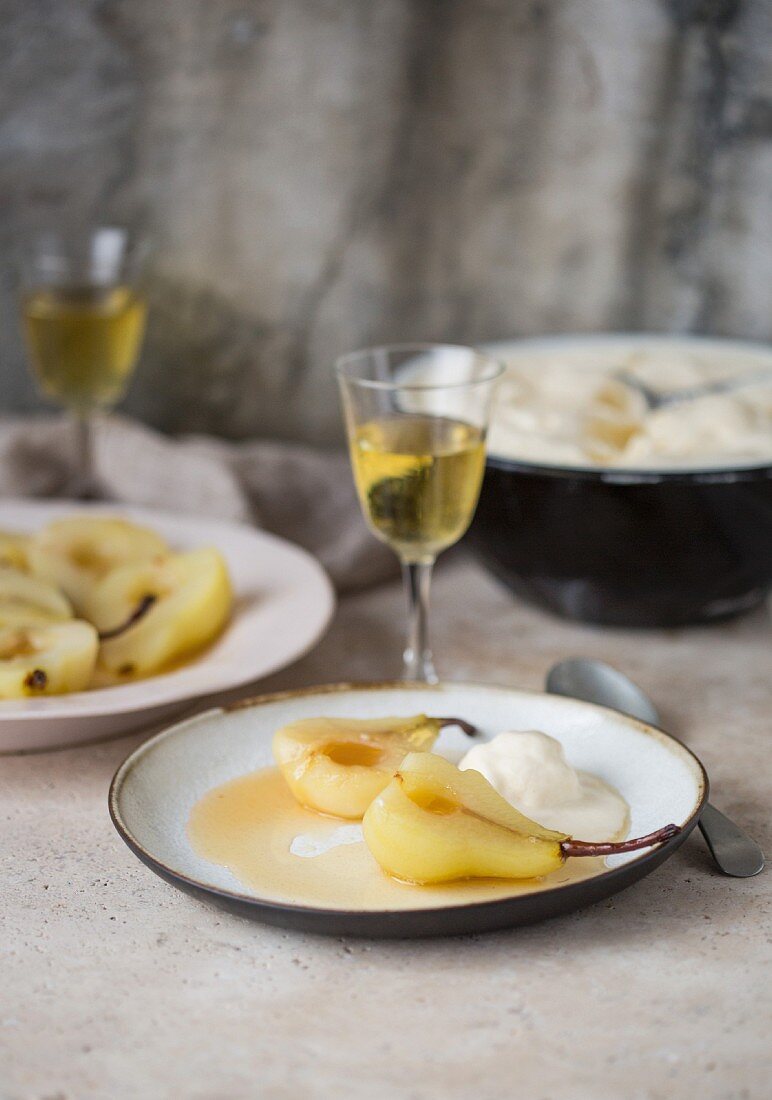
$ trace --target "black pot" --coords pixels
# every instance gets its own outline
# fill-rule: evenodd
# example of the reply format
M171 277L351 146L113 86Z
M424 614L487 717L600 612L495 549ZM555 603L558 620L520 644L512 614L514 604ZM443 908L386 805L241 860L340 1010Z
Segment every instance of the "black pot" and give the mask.
M555 468L489 457L480 500L469 538L485 565L521 597L565 617L606 625L660 627L693 624L732 616L761 602L772 585L772 466L726 470L673 472Z

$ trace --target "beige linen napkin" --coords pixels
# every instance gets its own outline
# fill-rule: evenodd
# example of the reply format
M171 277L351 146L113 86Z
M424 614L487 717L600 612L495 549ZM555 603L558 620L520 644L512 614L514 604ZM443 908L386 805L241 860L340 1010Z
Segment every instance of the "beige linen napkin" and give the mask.
M359 510L347 456L290 443L262 442L229 443L200 435L173 439L136 422L113 416L95 420L93 464L97 484L105 500L212 518L252 523L300 544L319 558L339 590L349 590L375 583L395 574L396 558L369 533ZM72 482L75 440L70 423L59 417L39 417L0 423L0 496L31 497L65 497Z

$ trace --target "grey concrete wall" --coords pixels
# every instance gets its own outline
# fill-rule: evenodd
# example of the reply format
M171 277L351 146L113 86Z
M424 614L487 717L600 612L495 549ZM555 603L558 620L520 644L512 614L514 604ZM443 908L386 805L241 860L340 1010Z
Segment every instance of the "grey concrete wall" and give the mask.
M35 401L18 335L11 260L18 241L35 223L67 216L131 219L151 233L157 247L151 275L152 326L128 408L164 429L336 439L340 424L329 365L337 353L374 341L417 338L475 342L512 335L579 330L644 329L771 337L770 180L772 176L772 3L756 0L1 0L0 305L2 408L29 408Z

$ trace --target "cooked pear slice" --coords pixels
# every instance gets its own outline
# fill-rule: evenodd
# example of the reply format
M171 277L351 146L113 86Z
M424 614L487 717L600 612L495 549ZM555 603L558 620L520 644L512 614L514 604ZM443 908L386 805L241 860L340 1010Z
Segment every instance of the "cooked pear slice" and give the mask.
M0 565L0 628L29 625L41 625L73 618L72 607L64 595L55 587L18 569Z
M165 541L153 531L119 518L86 516L80 515L53 521L32 538L28 551L29 564L33 573L62 589L78 613L90 618L90 599L94 586L117 566L146 562L170 551Z
M407 753L431 748L442 728L447 725L458 725L471 735L475 728L459 719L428 717L422 714L414 717L392 717L372 719L315 718L296 721L279 729L274 735L273 750L276 761L294 797L303 805L318 812L348 819L360 819L372 801L384 788Z
M29 536L10 531L0 530L0 566L11 567L24 571L28 569L28 551L31 540Z
M7 628L0 630L0 699L10 699L30 696L58 694L83 690L88 686L94 669L98 648L97 632L91 625L78 619L39 627Z
M207 548L180 554L171 554L157 560L114 568L96 587L89 602L90 616L101 635L100 661L109 671L123 675L149 675L203 648L221 632L230 615L233 598L227 567L218 551Z
M526 879L545 876L561 867L567 856L612 854L644 847L669 838L680 830L672 824L646 837L615 844L593 844L573 840L559 832L548 830L523 815L502 798L482 775L474 770L461 771L443 758L430 753L412 753L405 758L394 777L368 808L363 819L364 838L372 855L387 873L402 880L425 885L468 878Z

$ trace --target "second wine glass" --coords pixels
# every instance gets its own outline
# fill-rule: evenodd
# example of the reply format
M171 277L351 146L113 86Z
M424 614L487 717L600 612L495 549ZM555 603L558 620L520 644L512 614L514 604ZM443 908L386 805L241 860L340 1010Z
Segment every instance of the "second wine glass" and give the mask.
M437 682L428 636L429 592L433 565L439 553L459 540L469 526L477 504L485 463L485 441L494 389L503 369L498 362L473 349L449 345L413 344L370 348L343 357L337 364L355 481L365 518L375 535L394 549L402 564L409 609L408 641L404 654L404 677L409 680Z
M137 361L145 327L146 304L137 284L146 252L144 240L135 241L125 228L104 226L93 229L70 229L36 235L28 242L23 263L22 311L25 339L34 376L42 395L64 406L71 414L76 435L75 476L69 494L84 499L99 495L94 480L91 447L91 422L94 412L113 408L124 395Z

